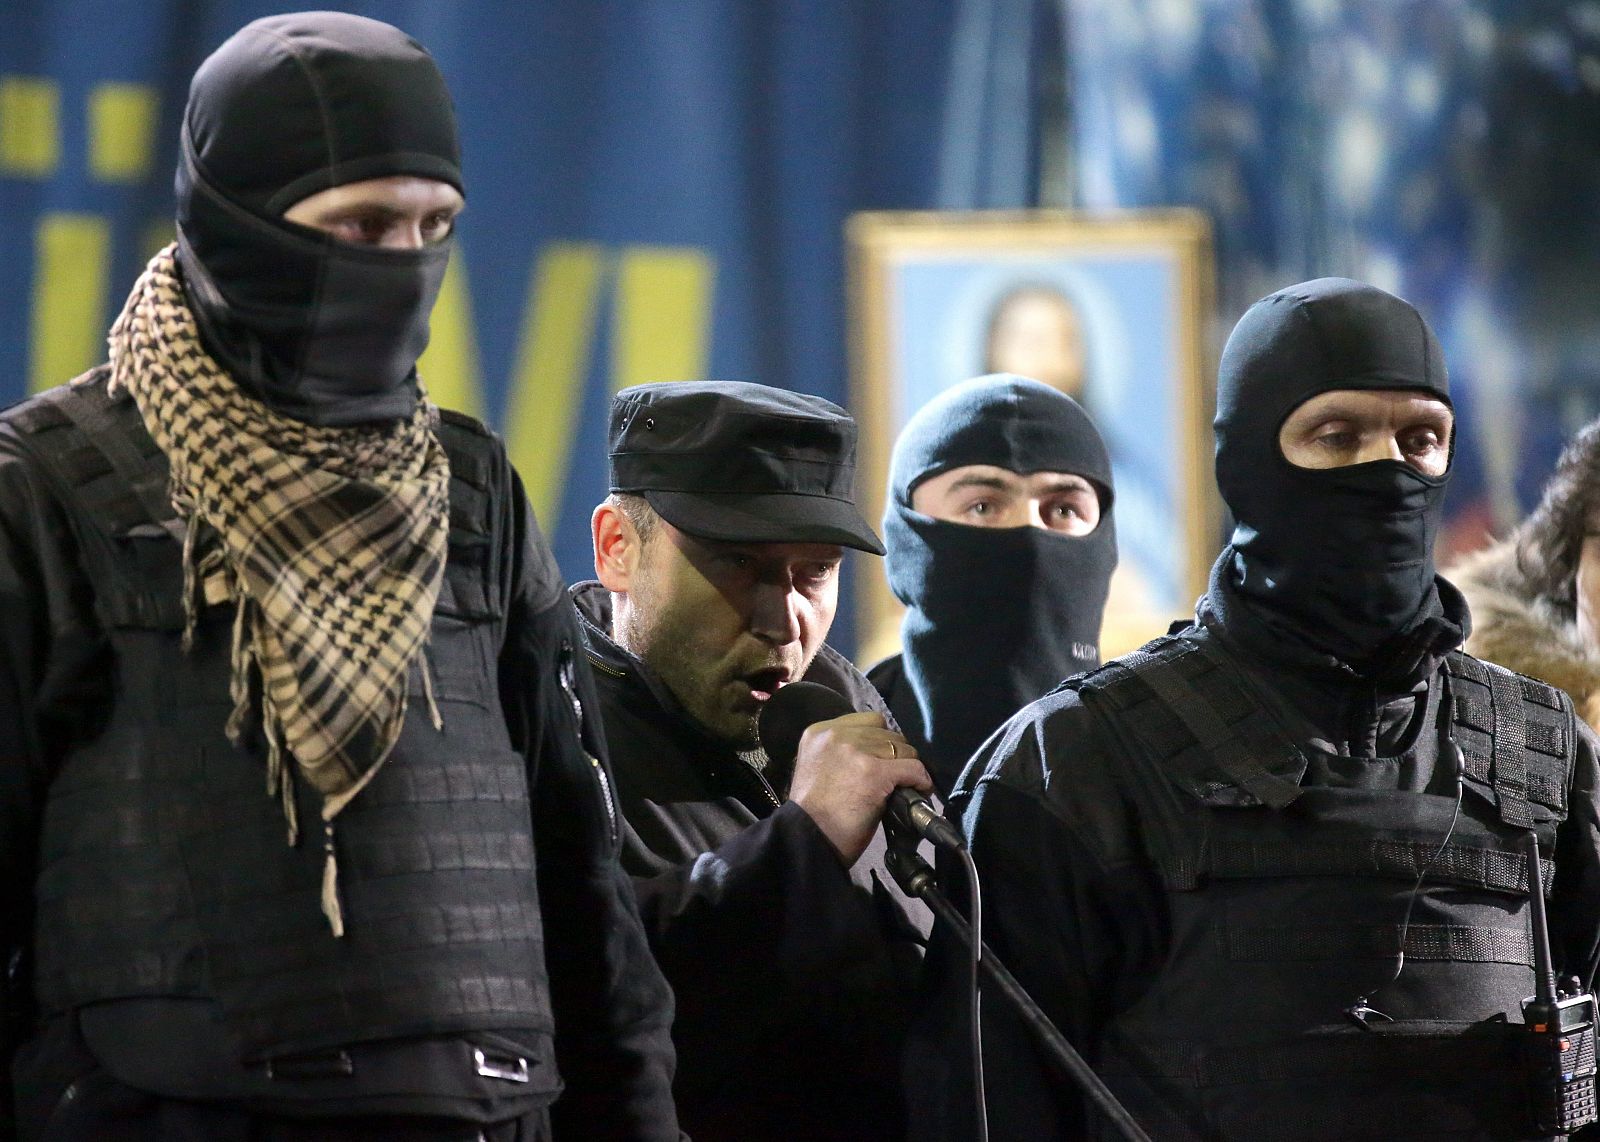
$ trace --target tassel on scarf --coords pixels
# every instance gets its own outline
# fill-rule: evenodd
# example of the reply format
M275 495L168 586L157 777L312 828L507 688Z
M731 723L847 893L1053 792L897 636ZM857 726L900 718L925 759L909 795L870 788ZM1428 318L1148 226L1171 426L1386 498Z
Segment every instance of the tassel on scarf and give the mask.
M335 849L333 825L332 821L324 821L325 835L324 840L325 860L321 894L321 906L335 938L341 938L344 934L344 924L337 883L338 873Z
M436 731L442 732L444 728L443 720L436 701L430 647L424 646L420 659L424 694L433 727Z

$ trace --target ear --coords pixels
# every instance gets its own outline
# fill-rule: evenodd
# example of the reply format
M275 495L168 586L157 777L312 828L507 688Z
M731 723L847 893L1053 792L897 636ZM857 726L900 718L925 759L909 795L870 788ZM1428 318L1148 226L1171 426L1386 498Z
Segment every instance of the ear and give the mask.
M642 554L642 543L631 522L609 502L602 502L592 513L591 525L596 577L610 592L624 594L628 592Z

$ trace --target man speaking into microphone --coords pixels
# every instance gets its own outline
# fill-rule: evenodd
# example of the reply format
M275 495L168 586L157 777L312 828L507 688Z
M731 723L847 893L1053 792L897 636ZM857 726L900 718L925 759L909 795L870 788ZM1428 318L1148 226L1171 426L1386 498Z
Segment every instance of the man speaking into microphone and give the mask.
M678 1100L682 1126L699 1142L903 1138L898 1059L927 913L898 894L882 869L881 817L896 787L930 790L930 778L907 740L888 724L880 697L848 661L824 643L836 609L844 548L881 555L884 549L853 503L856 426L846 411L820 398L739 382L682 382L632 387L614 397L610 417L611 495L593 511L596 581L572 590L589 642L617 787L624 866L632 876L651 945L677 994ZM790 757L767 757L757 724L770 696L801 679L828 686L855 712L836 717L824 706Z

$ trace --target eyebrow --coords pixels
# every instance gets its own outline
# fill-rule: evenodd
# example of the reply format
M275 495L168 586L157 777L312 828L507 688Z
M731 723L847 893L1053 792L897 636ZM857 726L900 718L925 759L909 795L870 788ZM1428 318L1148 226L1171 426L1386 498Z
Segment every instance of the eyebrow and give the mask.
M385 204L371 203L354 203L343 206L331 208L326 214L320 216L324 221L341 219L358 216L375 216L387 220L403 219L410 216L410 211ZM430 216L452 210L452 204L442 204L427 211L425 215ZM458 217L464 210L464 206L453 211L452 218Z
M950 485L950 491L955 491L971 488L982 488L1000 491L1012 490L1015 485L1011 482L999 477L974 474L970 474L960 477Z
M1441 403L1425 403L1408 407L1403 415L1409 420L1431 420L1440 423L1452 422L1454 416L1453 409ZM1324 423L1329 420L1354 419L1364 416L1367 410L1360 405L1335 400L1320 410L1314 423ZM1288 419L1294 416L1298 409L1293 411Z
M1052 478L1041 490L1047 493L1068 491L1095 494L1093 486L1086 478L1073 474L1065 474Z

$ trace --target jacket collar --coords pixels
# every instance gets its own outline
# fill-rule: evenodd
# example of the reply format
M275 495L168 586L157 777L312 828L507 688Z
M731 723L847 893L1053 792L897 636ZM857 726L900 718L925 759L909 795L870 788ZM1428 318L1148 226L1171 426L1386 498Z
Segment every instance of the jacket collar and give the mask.
M1314 681L1319 688L1329 690L1357 690L1382 701L1414 693L1433 677L1446 653L1460 646L1471 626L1465 598L1451 583L1437 576L1426 614L1388 648L1382 671L1363 673L1338 658L1314 647L1303 634L1257 606L1233 588L1231 548L1226 548L1213 566L1208 591L1197 606L1197 621L1252 662Z

